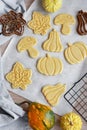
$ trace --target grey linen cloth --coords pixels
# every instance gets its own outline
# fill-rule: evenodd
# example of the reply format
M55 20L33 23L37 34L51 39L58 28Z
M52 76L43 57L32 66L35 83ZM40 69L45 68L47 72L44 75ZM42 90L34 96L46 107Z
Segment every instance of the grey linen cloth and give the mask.
M6 87L4 83L3 69L2 64L3 60L2 62L1 53L0 55L0 127L4 126L10 123L11 123L16 120L20 117L24 116L25 112L23 111L21 107L17 106L12 99L9 93L6 89Z
M1 56L1 50L0 52L0 127L7 125L18 119L18 118L23 116L25 113L22 109L22 108L16 105L12 99L9 93L6 89L6 87L4 83L3 68L2 63L3 65L2 61L3 63ZM25 4L24 0L1 0L0 3L0 16L11 10L13 10L17 12L20 12L25 13L26 11ZM0 35L0 45L5 43L7 41L13 37L13 36L6 37L2 35ZM2 28L0 24L0 31L1 33L1 28Z

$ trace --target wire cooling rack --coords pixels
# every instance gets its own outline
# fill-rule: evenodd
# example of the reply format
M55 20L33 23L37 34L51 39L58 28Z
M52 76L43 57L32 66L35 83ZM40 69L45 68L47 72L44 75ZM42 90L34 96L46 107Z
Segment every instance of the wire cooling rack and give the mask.
M75 83L73 87L69 90L67 92L64 96L64 97L71 106L80 114L83 119L87 122L87 72L80 80Z

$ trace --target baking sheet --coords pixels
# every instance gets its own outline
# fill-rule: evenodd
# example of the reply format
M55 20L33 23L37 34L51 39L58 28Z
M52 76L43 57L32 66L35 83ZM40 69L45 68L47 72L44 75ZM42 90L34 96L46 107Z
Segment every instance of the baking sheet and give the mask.
M32 84L27 86L29 87L24 91L20 89L12 89L10 83L5 80L5 84L8 89L18 94L27 98L32 101L36 101L41 103L49 105L45 99L41 92L41 88L46 85L49 84L54 85L60 82L63 84L66 84L67 90L72 87L75 82L82 76L86 73L87 69L86 67L87 65L87 59L86 59L82 62L80 64L72 65L68 64L65 59L63 53L65 51L58 53L48 52L43 50L42 48L42 44L47 38L49 33L53 28L57 30L59 32L61 41L65 50L66 46L67 48L67 43L73 43L77 41L81 41L86 43L87 45L87 36L81 36L77 34L76 29L77 23L73 26L71 26L72 30L71 34L66 36L61 34L60 30L60 26L56 26L53 24L53 20L56 15L62 13L69 13L73 15L76 19L76 15L78 11L82 9L85 11L86 11L87 5L87 0L84 0L84 2L81 0L75 1L77 0L71 0L67 1L63 0L63 5L61 9L55 13L49 13L49 14L51 18L51 28L46 35L42 36L33 34L32 30L31 30L26 27L23 36L20 37L16 36L12 39L8 47L3 56L3 61L4 75L8 73L11 69L14 63L18 61L22 63L26 69L27 68L28 68L32 69ZM60 74L56 76L47 76L40 74L37 70L36 65L37 61L40 57L44 57L47 53L51 56L60 58L62 60L64 68L62 74ZM17 46L18 41L25 36L31 36L36 38L37 40L37 45L34 47L38 49L40 54L39 54L38 58L34 59L33 59L29 57L27 52L25 52L19 53L16 48ZM60 115L62 115L72 110L72 108L65 100L63 96L62 96L57 106L53 107L53 111ZM33 11L39 11L44 14L48 14L43 9L39 0L35 0L24 17L28 20L31 20L32 15Z

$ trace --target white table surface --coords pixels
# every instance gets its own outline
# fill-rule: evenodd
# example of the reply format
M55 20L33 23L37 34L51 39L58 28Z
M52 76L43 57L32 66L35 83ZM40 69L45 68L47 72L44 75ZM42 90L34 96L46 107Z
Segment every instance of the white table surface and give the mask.
M0 130L33 130L29 127L28 122L26 114L23 118L19 118L18 120L11 124L7 126L0 128ZM34 0L25 0L26 4L27 9L28 8L32 2ZM83 121L83 126L82 130L87 130L87 123ZM1 46L2 50L3 53L6 47L9 43L9 42ZM57 130L62 130L60 128Z

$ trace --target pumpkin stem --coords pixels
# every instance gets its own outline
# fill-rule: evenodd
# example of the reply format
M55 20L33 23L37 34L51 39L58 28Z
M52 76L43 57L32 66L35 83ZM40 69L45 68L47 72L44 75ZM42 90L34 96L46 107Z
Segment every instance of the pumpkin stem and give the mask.
M73 45L70 43L67 44L69 48L71 46Z
M73 122L70 121L70 125L73 126Z
M52 29L52 31L55 31L55 29Z
M50 57L50 55L48 54L46 54L46 57Z

